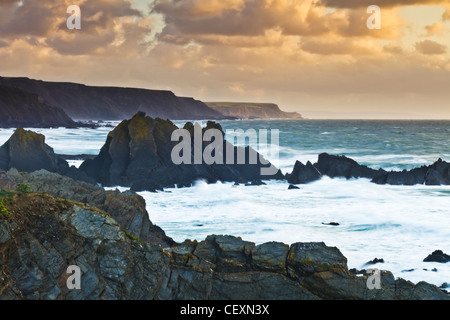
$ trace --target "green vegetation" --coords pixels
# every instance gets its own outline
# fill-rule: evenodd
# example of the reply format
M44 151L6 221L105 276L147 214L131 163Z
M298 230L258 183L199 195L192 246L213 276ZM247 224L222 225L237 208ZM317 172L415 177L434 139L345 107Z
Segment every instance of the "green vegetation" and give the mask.
M32 191L32 190L29 184L23 183L18 185L16 190L17 192L22 194L25 193L31 193Z
M123 230L123 231L128 238L137 242L141 244L144 244L139 238L132 235L128 232L125 230Z
M0 218L7 216L11 216L12 215L10 211L7 208L2 200L0 200Z

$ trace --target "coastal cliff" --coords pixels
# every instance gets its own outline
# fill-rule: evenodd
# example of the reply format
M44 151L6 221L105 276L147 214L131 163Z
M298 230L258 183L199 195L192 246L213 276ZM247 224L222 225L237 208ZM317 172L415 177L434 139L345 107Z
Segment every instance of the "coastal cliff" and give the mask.
M297 119L299 120L304 118L298 113L296 112L285 112L280 110L279 106L275 104L265 103L242 103L220 102L205 102L209 107L217 111L226 116L235 117L241 119Z
M50 104L41 95L30 93L18 88L8 86L0 85L0 128L23 127L37 127L41 128L52 127L69 127L74 128L82 125L72 120L62 109Z
M135 88L105 87L88 86L76 83L50 82L24 78L16 78L0 77L0 85L15 87L40 96L52 105L62 109L73 119L80 120L122 120L132 117L137 111L142 111L153 117L175 120L213 120L227 118L220 113L210 108L202 102L191 98L178 97L172 91L139 89Z

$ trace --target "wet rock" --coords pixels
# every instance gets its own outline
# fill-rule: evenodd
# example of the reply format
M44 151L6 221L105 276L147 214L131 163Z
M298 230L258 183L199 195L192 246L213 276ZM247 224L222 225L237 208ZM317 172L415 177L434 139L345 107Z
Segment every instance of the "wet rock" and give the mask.
M294 185L289 185L288 190L296 190L300 189L300 188Z
M340 156L330 155L326 153L319 154L318 162L313 165L321 174L326 175L332 178L339 177L344 177L348 179L353 178L369 178L371 179L385 172L383 169L377 170L372 169L364 165L361 165L352 159L348 158L344 156Z
M383 258L380 259L376 258L366 263L368 265L374 265L379 263L383 263L385 262Z
M446 263L450 261L450 256L446 254L441 250L437 250L435 251L424 259L423 261L426 262L433 262Z
M328 223L322 223L322 225L335 226L340 226L340 224L336 222L330 222Z
M293 172L289 175L288 182L292 184L304 184L318 180L322 177L322 174L313 166L311 162L308 161L306 165L303 164L299 161L297 161L294 167Z
M440 159L430 166L423 166L410 170L404 170L400 172L390 171L373 178L372 182L379 184L402 185L414 185L418 184L433 185L450 185L450 164Z

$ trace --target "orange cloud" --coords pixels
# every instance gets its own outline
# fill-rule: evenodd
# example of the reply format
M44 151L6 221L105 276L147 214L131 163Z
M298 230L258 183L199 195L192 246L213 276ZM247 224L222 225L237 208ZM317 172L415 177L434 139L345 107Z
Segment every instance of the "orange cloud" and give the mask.
M438 55L443 54L447 52L447 48L446 46L431 40L426 40L418 42L415 45L417 51L423 54L428 55Z

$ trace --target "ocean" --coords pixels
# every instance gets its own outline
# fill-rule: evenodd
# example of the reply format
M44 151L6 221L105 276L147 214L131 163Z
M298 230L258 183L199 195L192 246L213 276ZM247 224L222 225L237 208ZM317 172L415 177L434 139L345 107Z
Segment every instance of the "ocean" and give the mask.
M230 234L260 244L265 242L276 241L287 243L324 241L328 246L337 246L348 259L349 268L365 269L376 268L392 271L394 275L414 282L425 281L440 286L445 282L450 283L450 264L423 262L424 258L439 248L450 255L450 186L394 186L376 185L365 179L333 179L325 177L318 181L302 186L297 190L288 190L287 182L271 181L262 186L235 186L231 183L219 183L211 185L198 181L192 188L170 189L158 193L140 192L146 201L150 219L176 241L181 242L186 239L203 240L209 234ZM296 160L316 162L319 154L325 152L336 155L344 155L375 169L400 170L431 164L440 158L450 162L450 121L291 120L262 120L234 121L228 120L220 122L224 130L231 129L279 130L279 159L273 158L267 149L261 148L260 152L275 164L285 173L291 172ZM101 127L97 129L33 129L46 136L46 142L61 154L98 154L111 127ZM13 133L13 129L0 129L0 145ZM370 266L365 264L375 258L383 258L386 263ZM335 221L339 226L324 225ZM79 165L80 161L72 161L73 165ZM185 122L177 121L177 125L182 126Z

